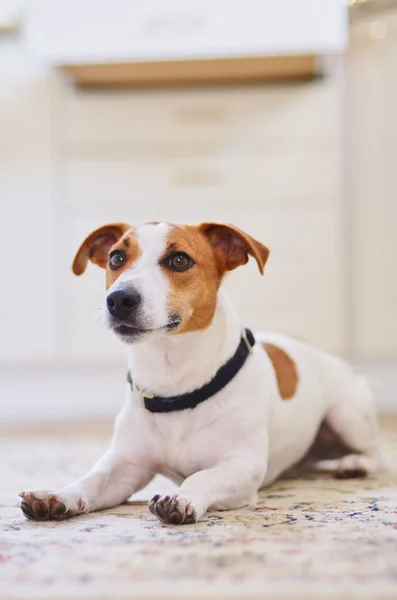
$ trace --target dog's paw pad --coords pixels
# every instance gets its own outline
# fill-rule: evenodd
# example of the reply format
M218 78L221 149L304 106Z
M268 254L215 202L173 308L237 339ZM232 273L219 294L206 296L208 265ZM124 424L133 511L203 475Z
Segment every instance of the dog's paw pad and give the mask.
M67 512L65 504L54 496L53 496L50 501L50 515L52 519L62 519L67 517Z
M34 499L28 497L22 501L20 506L22 511L27 518L34 520L47 520L49 517L49 511L47 505L43 501L39 499Z
M75 514L71 510L67 510L65 503L55 494L44 492L21 492L19 495L22 499L20 503L20 507L23 513L28 519L40 521L51 520L63 520Z
M165 496L155 495L149 502L149 509L151 513L155 515L158 519L164 523L177 525L188 524L192 524L197 522L196 513L193 507L185 497L179 495Z

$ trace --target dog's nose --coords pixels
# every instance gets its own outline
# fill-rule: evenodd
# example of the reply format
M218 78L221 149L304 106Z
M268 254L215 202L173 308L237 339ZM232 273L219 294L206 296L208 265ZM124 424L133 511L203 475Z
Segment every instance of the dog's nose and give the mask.
M120 290L110 293L107 298L107 307L110 314L115 317L120 319L124 319L128 318L141 302L141 296L137 291L133 289L127 290Z

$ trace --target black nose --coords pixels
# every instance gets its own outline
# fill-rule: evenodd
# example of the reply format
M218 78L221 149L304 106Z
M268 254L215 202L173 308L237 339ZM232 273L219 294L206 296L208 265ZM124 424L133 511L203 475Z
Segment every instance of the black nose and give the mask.
M107 307L110 314L115 317L121 319L127 319L137 307L140 303L141 299L140 293L133 289L128 290L120 290L110 293L107 297Z

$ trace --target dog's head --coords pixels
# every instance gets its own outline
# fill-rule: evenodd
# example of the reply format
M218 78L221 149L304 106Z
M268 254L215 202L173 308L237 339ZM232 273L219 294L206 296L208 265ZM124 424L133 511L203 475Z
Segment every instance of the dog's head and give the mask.
M207 222L197 226L176 225L167 223L150 223L134 227L122 222L103 226L90 234L80 246L73 263L73 272L80 276L85 270L89 259L106 270L107 291L105 313L106 322L122 340L130 343L149 335L179 333L205 328L210 324L215 310L217 292L225 273L247 262L250 255L254 257L262 274L269 252L267 248L234 226Z

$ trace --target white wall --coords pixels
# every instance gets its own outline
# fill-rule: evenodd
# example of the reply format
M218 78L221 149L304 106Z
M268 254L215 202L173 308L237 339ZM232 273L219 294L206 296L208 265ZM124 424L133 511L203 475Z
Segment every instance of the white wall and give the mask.
M349 96L355 98L353 121L345 122L345 83L340 62L331 60L329 78L311 83L249 88L95 93L77 91L29 58L22 41L0 42L0 203L2 272L0 302L0 419L109 415L120 403L120 381L124 379L124 348L96 322L104 295L102 271L92 266L82 278L74 278L69 270L73 255L83 237L93 228L110 220L140 221L164 219L181 221L224 220L238 224L272 248L271 258L262 280L252 264L232 275L228 283L245 323L257 328L275 329L301 336L330 350L348 355L371 371L380 361L389 381L395 370L383 365L394 364L397 354L395 205L393 196L395 169L385 147L395 148L397 143L392 97L375 90L380 78L384 88L395 94L397 75L391 66L394 40L380 52L370 41L354 47L350 59L351 87ZM346 134L348 138L350 194L346 194L344 174ZM393 406L390 382L381 397L384 407ZM377 60L384 64L381 78L377 69ZM373 159L373 143L379 151Z

